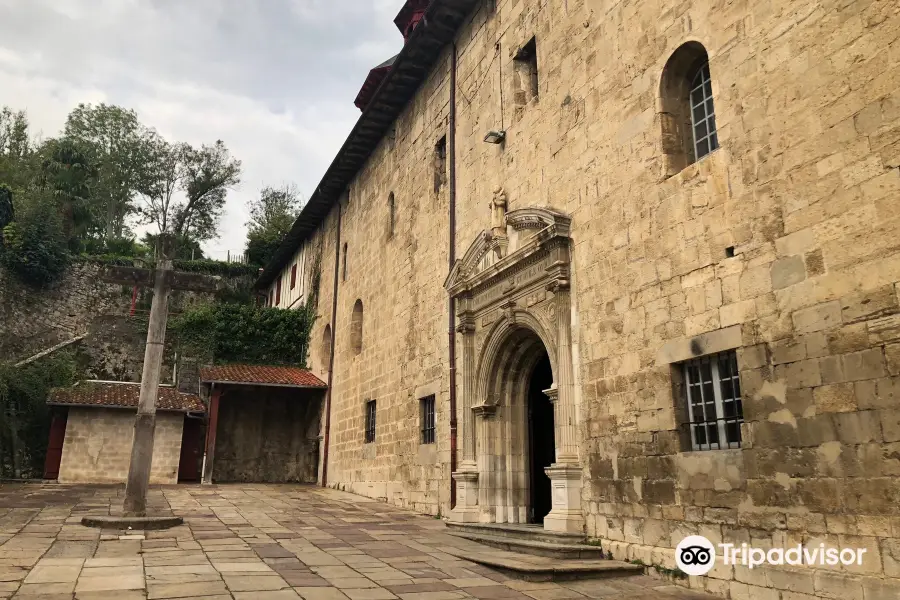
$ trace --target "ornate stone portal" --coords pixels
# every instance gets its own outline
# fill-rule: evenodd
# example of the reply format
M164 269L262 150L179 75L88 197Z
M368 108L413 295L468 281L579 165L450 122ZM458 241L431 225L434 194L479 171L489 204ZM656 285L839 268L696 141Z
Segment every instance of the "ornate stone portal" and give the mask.
M581 507L581 470L578 454L571 339L570 255L569 218L561 213L545 208L524 208L506 213L506 194L498 187L492 202L492 228L479 234L462 259L455 264L444 286L457 301L458 331L461 335L462 353L460 407L463 457L453 477L457 484L457 504L448 517L454 522L526 523L533 519L527 397L531 373L544 356L549 357L554 383L545 393L554 405L555 462L545 470L551 481L552 510L544 519L545 530L583 533L584 522Z

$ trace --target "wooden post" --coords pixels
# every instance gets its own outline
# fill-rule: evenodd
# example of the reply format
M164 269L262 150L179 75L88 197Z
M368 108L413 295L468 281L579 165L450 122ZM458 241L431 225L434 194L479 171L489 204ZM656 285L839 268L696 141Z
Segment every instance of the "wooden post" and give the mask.
M147 503L147 494L153 455L156 409L161 367L164 349L172 268L172 262L167 257L167 253L163 250L155 274L155 281L142 374L139 404L134 429L134 436L124 503L125 516L146 517Z
M214 460L216 437L220 400L223 390L219 387L213 387L210 400L209 415L204 464L203 463L202 483L207 484L212 484Z

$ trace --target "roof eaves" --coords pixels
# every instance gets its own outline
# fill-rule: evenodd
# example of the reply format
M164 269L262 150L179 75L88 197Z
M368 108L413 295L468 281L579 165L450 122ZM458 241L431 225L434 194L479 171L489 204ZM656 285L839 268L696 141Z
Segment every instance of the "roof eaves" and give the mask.
M300 244L316 227L328 213L331 207L383 138L393 120L402 112L434 65L443 46L451 40L469 13L477 4L477 0L433 0L426 11L424 22L414 29L402 50L396 57L392 68L382 81L328 169L273 257L255 282L254 289L261 290L273 281L282 268L288 264Z
M276 387L289 388L322 390L327 389L327 385L311 385L301 384L275 383L248 381L218 380L212 379L204 379L201 383L207 383L223 385L253 386L268 387Z

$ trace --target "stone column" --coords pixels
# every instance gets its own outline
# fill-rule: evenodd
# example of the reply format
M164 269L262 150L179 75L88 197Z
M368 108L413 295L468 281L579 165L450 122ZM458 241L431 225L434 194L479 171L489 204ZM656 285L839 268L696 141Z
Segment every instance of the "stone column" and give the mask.
M460 322L456 330L461 334L463 344L462 371L462 393L457 406L457 413L461 418L461 427L463 458L456 471L452 476L457 486L457 504L448 516L449 521L464 523L478 521L478 470L476 462L476 452L473 407L475 392L475 333L474 318L466 309L468 299L459 299L463 308L458 315Z
M557 344L557 357L554 389L546 391L554 405L556 445L556 463L544 470L551 480L552 494L552 511L545 517L544 526L547 530L566 532L584 533L584 520L581 502L582 472L578 457L577 428L574 395L574 377L572 359L571 326L571 300L568 275L568 249L564 247L554 248L556 259L548 270L554 277L554 281L548 287L554 294L553 302L555 307Z
M574 398L574 379L571 348L571 310L569 289L560 285L556 287L554 300L556 315L557 343L557 369L555 386L557 390L557 399L550 397L554 405L554 412L556 436L556 463L578 463L577 429Z

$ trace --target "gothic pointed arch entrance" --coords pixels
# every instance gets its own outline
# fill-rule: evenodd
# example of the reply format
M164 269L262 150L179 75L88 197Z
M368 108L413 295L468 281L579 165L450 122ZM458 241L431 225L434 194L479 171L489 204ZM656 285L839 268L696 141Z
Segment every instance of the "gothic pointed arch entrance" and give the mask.
M455 522L542 523L547 530L582 532L581 481L575 414L571 338L571 303L569 285L569 217L545 208L526 208L496 215L492 229L479 234L462 260L455 265L444 286L457 301L458 329L462 344L461 392L462 460L454 477L457 483L457 505L448 517ZM493 204L505 208L505 198Z

